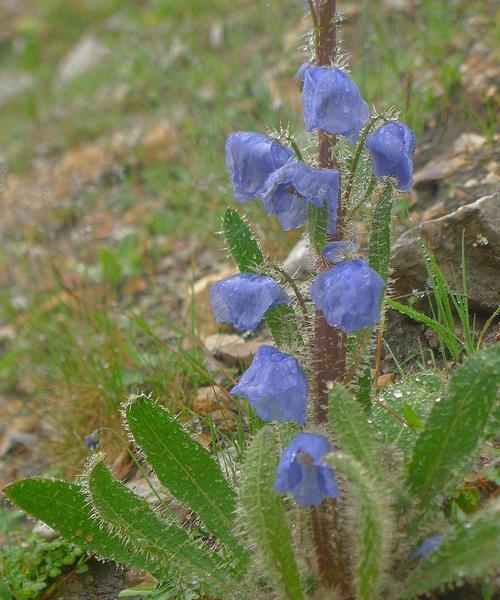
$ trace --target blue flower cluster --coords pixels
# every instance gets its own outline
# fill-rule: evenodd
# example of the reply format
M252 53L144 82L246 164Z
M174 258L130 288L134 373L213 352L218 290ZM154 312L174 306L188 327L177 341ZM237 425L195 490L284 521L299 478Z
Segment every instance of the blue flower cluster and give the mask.
M260 197L268 215L276 215L283 229L287 231L301 226L306 221L308 205L313 204L319 207L327 206L331 214L336 215L339 189L339 173L335 170L313 168L294 158L292 151L266 135L249 132L236 132L229 135L226 144L226 161L236 200L242 203ZM332 227L330 233L335 233Z
M241 131L230 134L226 142L226 161L236 202L245 202L260 198L268 215L276 215L283 230L297 229L306 222L310 205L328 210L328 234L335 234L341 174L335 169L318 168L306 163L289 148L270 136L259 133ZM392 177L399 191L409 191L412 185L415 138L410 128L400 122L388 122L367 136L374 121L361 133L369 119L369 110L356 85L344 71L332 66L318 66L308 63L300 68L296 78L301 81L304 123L308 131L321 130L354 143L361 138L369 154L374 174L378 177ZM380 318L380 306L385 284L383 278L363 260L355 257L359 245L346 241L330 241L321 253L331 266L318 274L310 286L310 298L329 324L347 333L374 326ZM231 394L245 398L261 419L304 425L307 417L308 383L304 370L296 358L268 345L262 345ZM299 505L304 507L318 505L326 498L334 498L339 494L334 469L323 463L325 456L332 451L331 443L322 435L300 432L282 453L274 489L281 493L291 493ZM239 330L255 330L270 309L291 303L289 296L271 277L252 273L241 273L218 282L210 290L213 312L219 322L230 323ZM415 554L422 555L441 543L439 536L426 541Z

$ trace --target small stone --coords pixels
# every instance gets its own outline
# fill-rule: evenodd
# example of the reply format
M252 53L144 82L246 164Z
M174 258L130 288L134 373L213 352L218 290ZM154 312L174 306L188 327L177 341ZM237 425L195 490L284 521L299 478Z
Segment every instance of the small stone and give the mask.
M381 375L378 377L376 386L377 390L380 390L395 382L396 376L393 372Z
M82 75L100 65L109 53L109 49L93 36L85 36L74 46L61 62L57 70L56 79L56 85L60 86L68 83L78 76Z
M240 343L245 342L241 336L234 334L227 334L217 333L219 334L214 334L207 337L202 341L206 349L210 352L216 354L218 350L228 345L236 343Z
M274 345L269 340L265 340L261 338L257 338L246 341L243 340L223 346L219 349L218 353L221 359L225 364L233 366L241 366L245 367L249 365L258 349L263 343L270 345Z
M156 125L145 134L139 145L138 151L141 156L149 163L161 161L166 161L172 159L178 152L180 145L180 137L177 128L167 121L162 121Z
M16 431L6 431L3 435L0 442L0 458L4 459L7 455L20 454L27 452L32 449L38 441L38 439L35 435L28 433Z
M435 349L439 349L440 345L440 342L439 337L435 330L431 328L427 328L424 332L424 335L430 348Z
M0 107L8 103L16 97L30 89L34 84L34 77L28 73L20 72L16 72L14 73L5 73L0 75Z
M224 43L224 29L222 21L217 21L212 23L209 29L209 45L213 48L217 49L222 47Z
M289 275L294 276L298 275L302 273L313 272L315 265L315 258L305 239L301 238L291 251L283 264L283 268Z
M465 256L467 265L468 295L472 310L478 310L490 314L497 308L500 295L500 281L498 277L500 246L499 194L492 194L482 197L470 204L462 206L453 212L442 217L423 222L413 230L403 233L392 248L392 262L395 293L400 296L411 294L414 289L425 289L427 277L420 249L420 238L433 254L446 279L451 283L461 271L462 255L462 238L464 234Z
M222 267L217 273L213 273L196 281L192 287L190 286L187 291L184 312L186 322L190 323L194 320L196 324L199 336L203 339L218 332L228 332L232 330L231 326L217 322L212 313L209 292L212 285L218 281L234 274L234 269L227 267Z
M201 415L207 415L220 408L223 403L218 398L224 393L214 387L208 386L199 388L197 392L197 397L194 399L192 407L194 412Z
M32 530L35 534L39 535L45 539L49 540L53 540L59 537L59 534L53 529L51 527L40 521L37 521Z

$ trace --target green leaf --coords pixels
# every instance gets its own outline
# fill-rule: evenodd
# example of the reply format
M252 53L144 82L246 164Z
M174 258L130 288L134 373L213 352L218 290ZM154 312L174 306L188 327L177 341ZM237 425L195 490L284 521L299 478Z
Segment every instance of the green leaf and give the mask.
M297 320L294 310L289 305L278 305L267 312L265 319L274 340L278 347L296 347L298 344L303 345L302 338L298 327Z
M5 583L1 580L0 581L0 600L10 600L14 599L9 589Z
M309 204L308 209L308 225L309 237L311 245L316 251L319 255L325 245L327 233L328 210L327 207L323 207L319 208L313 204Z
M372 383L371 366L367 360L362 360L355 383L356 393L356 400L363 408L366 414L371 414L373 406L372 405L371 395L372 389Z
M478 579L498 571L499 567L498 558L500 554L500 500L495 500L482 509L469 523L456 525L438 550L434 552L411 573L403 583L403 591L400 596L401 600L408 600L442 587L447 584L460 583L465 580L471 580Z
M69 541L79 545L88 552L94 553L104 559L112 560L120 564L127 563L141 569L146 569L150 566L144 556L137 554L131 545L122 543L100 528L98 523L91 517L91 509L87 504L85 496L80 486L64 482L39 478L33 478L16 482L6 487L4 491L10 501L34 517L42 521L57 531Z
M354 570L356 578L356 600L372 600L379 597L388 597L381 594L383 576L390 565L391 540L393 528L393 518L386 495L383 481L379 481L363 464L343 452L335 452L327 457L325 462L342 472L346 476L353 491L352 496L355 507L353 512L356 544L356 564Z
M391 180L386 180L380 196L373 210L371 217L368 256L369 265L383 277L385 283L387 283L389 273L389 269L391 242L391 216L393 201L393 186Z
M477 451L486 434L488 421L498 403L498 394L500 383L500 346L496 345L474 355L452 375L447 392L442 400L434 404L424 430L417 440L409 468L408 483L411 490L420 497L424 511L444 493L457 484L473 463Z
M98 453L92 459L84 476L83 488L93 512L109 530L110 535L116 536L126 544L134 547L135 553L144 555L147 560L161 566L162 575L169 577L174 573L189 581L207 583L210 590L226 589L231 583L231 572L223 567L222 561L216 556L196 545L187 532L174 523L169 523L159 518L145 500L138 497L124 485L114 479L104 463L104 456Z
M403 412L406 420L410 428L417 429L423 428L423 423L421 419L413 409L407 402L403 402Z
M223 228L227 246L236 264L241 272L255 272L256 266L264 264L264 257L254 234L250 228L240 215L235 210L228 208L223 218Z
M369 424L367 414L359 403L345 387L338 383L329 391L329 423L335 438L342 450L353 456L355 460L359 461L377 480L382 481L386 478L380 466L380 451L377 444L374 433Z
M405 406L410 407L420 421L425 422L437 398L441 398L443 391L443 382L439 373L431 371L424 371L407 376L393 385L386 388L379 393L378 400L392 412L382 409L379 405L374 407L372 414L375 429L379 432L380 440L384 445L394 446L404 453L405 457L409 457L419 434L415 429L407 427L393 415L406 419Z
M205 524L209 530L232 550L242 557L242 551L233 534L235 511L235 494L224 477L219 466L208 452L185 432L180 423L161 406L142 394L133 400L125 409L125 417L132 436L161 482L177 499L189 505Z
M259 431L252 441L244 465L239 499L242 509L245 527L259 555L264 572L280 597L289 600L301 600L303 596L299 574L293 550L289 526L287 522L283 498L273 490L279 460L277 444L271 427L267 426Z

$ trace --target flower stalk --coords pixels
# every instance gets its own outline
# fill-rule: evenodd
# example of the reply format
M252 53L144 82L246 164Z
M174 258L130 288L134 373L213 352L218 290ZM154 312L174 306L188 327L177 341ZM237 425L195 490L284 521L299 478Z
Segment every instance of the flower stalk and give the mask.
M352 596L346 546L341 540L342 534L340 522L338 500L329 498L319 506L311 508L311 523L319 576L322 584L327 587L336 588L343 600L347 600ZM315 320L315 329L313 345L314 365L313 396L314 400L313 415L317 424L326 424L328 416L328 387L331 381L343 381L345 377L346 363L346 334L338 328L329 326L321 310L317 310ZM318 21L316 43L316 64L320 66L333 64L336 52L336 0L316 0L315 15ZM336 141L336 137L320 129L318 154L319 166L323 168L335 168L335 161L333 151ZM328 236L328 241L338 241L343 239L343 224L344 214L340 192L337 210L337 228L334 236ZM318 260L318 269L325 269L324 261Z

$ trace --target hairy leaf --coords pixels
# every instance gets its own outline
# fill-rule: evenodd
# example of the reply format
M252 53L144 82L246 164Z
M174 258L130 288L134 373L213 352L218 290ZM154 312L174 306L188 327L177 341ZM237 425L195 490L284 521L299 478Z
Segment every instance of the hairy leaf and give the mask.
M98 523L91 516L91 508L87 505L85 496L80 486L60 481L38 478L33 478L16 482L6 487L4 491L10 501L32 516L42 521L57 531L66 539L79 545L88 552L93 553L104 559L112 560L120 564L126 563L142 569L149 569L154 575L157 571L142 554L135 552L134 547L109 536L108 532L101 529Z
M199 516L209 530L230 548L241 556L241 548L236 541L233 532L235 505L235 494L224 477L219 466L208 452L185 432L180 423L162 407L149 398L143 395L131 402L125 409L125 417L130 431L136 443L140 448L161 482L176 498L190 506Z
M405 377L400 381L386 388L379 394L378 399L388 410L384 410L380 405L374 407L372 414L374 425L380 437L381 442L385 445L396 446L408 459L418 436L418 430L407 427L393 415L397 415L405 420L405 406L409 407L424 424L436 400L441 398L443 393L443 381L438 372L424 371Z
M319 208L313 204L309 204L308 211L308 230L311 245L320 255L326 241L327 231L328 209L324 207Z
M452 375L447 392L441 401L434 404L424 430L417 440L409 468L408 481L411 490L420 497L424 510L440 496L457 483L472 465L479 445L483 440L487 431L487 422L498 404L500 380L500 346L496 345L475 354Z
M241 272L255 272L257 266L264 264L264 258L256 237L242 217L235 210L228 208L223 218L223 228L227 246L236 264Z
M356 400L348 389L338 383L329 391L329 422L335 438L342 449L363 465L377 480L382 481L386 479L380 466L380 451L377 447L374 431L370 427L366 413L361 405Z
M499 570L500 542L500 501L497 499L478 512L471 522L463 524L457 524L452 531L445 539L441 547L430 555L408 576L403 585L403 591L400 596L401 600L408 600L442 587L447 584L459 583L466 579L476 579L481 578Z
M278 450L272 429L268 426L260 430L253 439L245 461L239 498L242 509L245 527L260 557L264 571L278 595L289 600L301 600L303 596L299 574L292 546L292 542L282 497L273 490L278 464Z
M294 310L289 305L278 305L270 310L266 315L266 322L275 342L278 347L295 347L299 344L303 344Z
M161 565L163 574L170 576L174 573L186 580L206 584L211 591L225 589L231 585L231 573L224 567L220 558L195 544L187 532L176 524L159 518L146 501L138 497L124 485L114 479L104 463L104 455L96 455L89 465L84 477L84 491L96 517L107 527L111 535L115 535L127 545L134 547L136 553L144 555L148 561Z
M372 410L372 402L371 398L372 386L372 382L371 367L368 361L365 358L361 363L355 383L356 391L356 400L363 408L366 414L371 414Z
M387 180L377 201L372 213L370 227L370 236L368 254L368 261L370 266L381 275L387 284L389 271L391 236L391 216L393 201L393 185L391 181Z
M356 538L356 564L354 569L356 578L356 600L371 600L380 596L384 575L390 564L391 537L393 528L393 518L385 492L383 481L379 481L365 466L350 456L342 452L336 452L327 457L326 462L342 472L347 478L352 489L355 507L353 514L355 522Z

